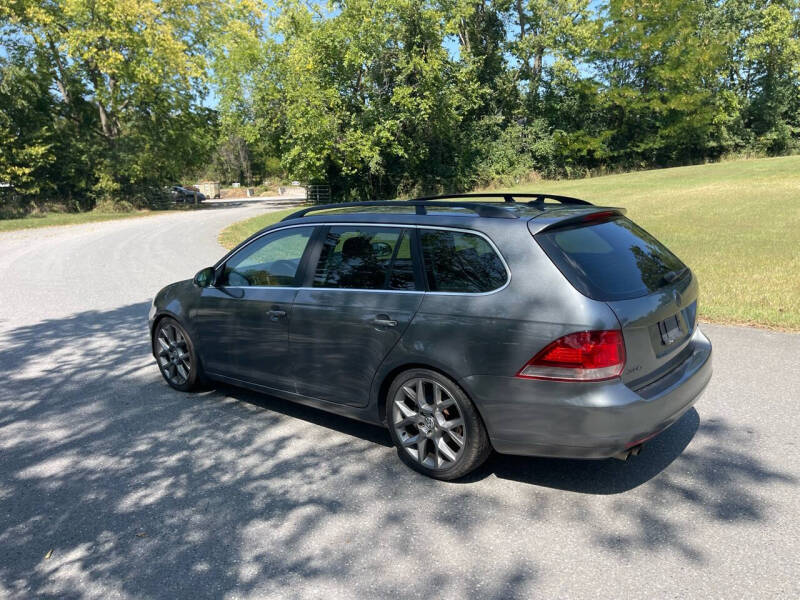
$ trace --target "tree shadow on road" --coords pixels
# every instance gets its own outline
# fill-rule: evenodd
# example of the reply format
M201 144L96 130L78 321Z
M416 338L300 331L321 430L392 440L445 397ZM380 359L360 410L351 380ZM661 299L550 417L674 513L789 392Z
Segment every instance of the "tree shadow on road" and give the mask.
M689 562L706 560L686 519L710 519L730 527L739 522L769 522L772 510L766 492L752 492L752 485L795 484L794 478L756 456L742 427L721 421L702 422L694 410L652 443L652 448L629 464L495 457L469 486L436 482L413 473L399 462L384 429L227 386L204 394L179 394L162 382L149 350L145 302L107 311L92 311L0 332L0 595L52 598L127 596L154 598L245 596L402 597L439 590L442 596L520 597L529 597L550 566L529 550L543 527L568 528L580 543L614 555L675 549ZM467 548L456 566L429 557L446 556L455 548ZM568 513L561 509L569 493Z

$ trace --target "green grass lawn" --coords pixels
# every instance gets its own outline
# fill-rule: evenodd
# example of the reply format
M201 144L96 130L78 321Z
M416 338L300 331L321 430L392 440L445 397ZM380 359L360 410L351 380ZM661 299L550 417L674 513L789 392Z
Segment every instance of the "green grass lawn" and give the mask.
M40 216L31 216L23 218L0 220L0 232L27 229L66 225L72 225L144 216L163 213L166 211L143 211L121 212L100 212L91 211L80 213L50 213Z
M700 313L704 319L720 322L750 324L800 330L800 156L779 158L735 161L706 165L649 171L570 181L547 182L519 187L519 191L543 191L578 196L598 204L627 207L628 216L648 230L669 247L699 276L701 288Z
M800 157L734 161L715 164L647 171L579 180L548 181L517 187L516 191L541 191L581 197L597 204L627 207L629 216L670 247L699 277L701 286L700 313L705 320L727 323L749 324L800 331ZM255 231L284 217L295 209L263 215L234 225L223 232L219 240L228 248Z
M232 248L240 242L259 230L280 220L294 212L301 210L304 206L296 206L291 208L267 213L232 224L221 232L218 238L219 242L227 249Z

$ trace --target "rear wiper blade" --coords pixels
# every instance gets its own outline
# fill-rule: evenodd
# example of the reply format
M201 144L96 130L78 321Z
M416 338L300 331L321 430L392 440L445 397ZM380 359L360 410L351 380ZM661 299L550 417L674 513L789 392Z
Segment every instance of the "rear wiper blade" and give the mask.
M684 267L677 270L673 270L668 272L664 274L662 278L664 282L668 283L672 283L680 278L688 271L688 267Z

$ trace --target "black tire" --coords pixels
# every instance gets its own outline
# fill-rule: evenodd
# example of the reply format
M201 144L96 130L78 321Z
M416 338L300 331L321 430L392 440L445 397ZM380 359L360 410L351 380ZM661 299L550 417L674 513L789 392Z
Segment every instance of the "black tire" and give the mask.
M418 368L406 371L397 376L389 388L386 399L386 422L400 459L411 468L430 477L441 480L453 480L463 477L483 464L491 452L491 445L484 424L474 405L460 387L449 378L429 369ZM418 395L420 382L422 382L423 401L420 405L415 399ZM459 417L464 423L453 428L452 423L459 423ZM436 406L444 406L438 412ZM432 402L427 403L430 394ZM462 444L456 443L460 437ZM412 423L416 418L419 424Z
M152 341L153 347L153 353L160 371L166 382L175 389L184 392L196 391L204 387L206 382L196 349L190 336L183 326L177 321L170 317L164 317L156 324ZM162 345L164 341L174 347L168 350Z

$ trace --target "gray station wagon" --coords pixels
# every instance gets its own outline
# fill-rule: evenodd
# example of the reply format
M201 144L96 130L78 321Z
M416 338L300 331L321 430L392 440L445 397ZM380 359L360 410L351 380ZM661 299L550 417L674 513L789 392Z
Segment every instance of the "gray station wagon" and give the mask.
M672 424L693 405L711 377L711 344L697 326L698 281L691 271L656 239L624 216L624 209L599 207L578 199L542 194L479 194L380 202L346 203L305 208L248 238L213 266L202 270L192 279L167 286L154 299L149 319L153 352L164 378L172 387L187 392L211 380L231 383L387 427L403 462L432 477L449 480L463 476L481 464L493 448L500 453L594 459L637 454L642 444Z

